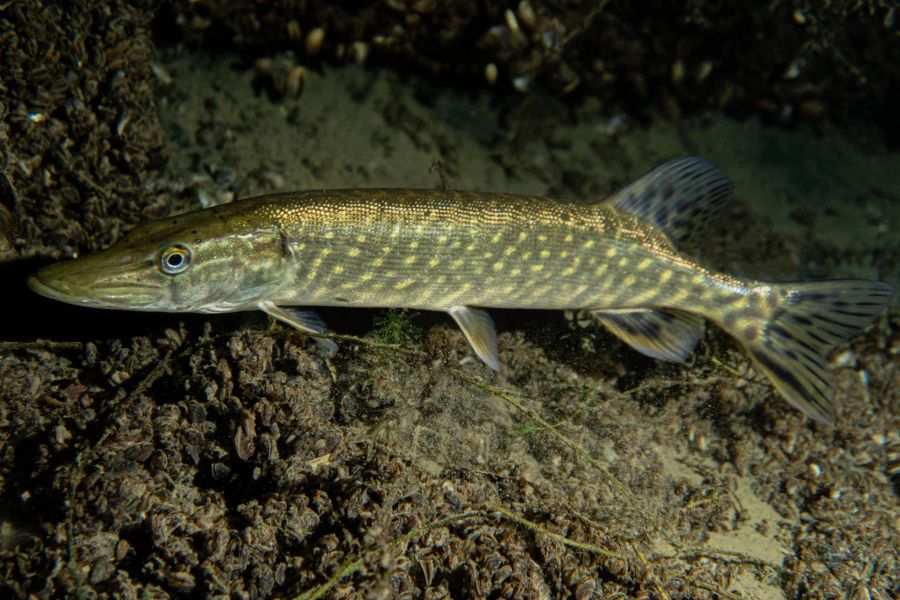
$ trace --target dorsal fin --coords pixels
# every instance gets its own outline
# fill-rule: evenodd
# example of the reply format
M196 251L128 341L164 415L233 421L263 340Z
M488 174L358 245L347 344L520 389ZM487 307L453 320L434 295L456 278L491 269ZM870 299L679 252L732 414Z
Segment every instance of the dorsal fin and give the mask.
M687 157L668 161L612 194L605 202L618 209L637 216L658 228L675 244L691 237L707 223L719 215L730 199L734 188L732 181L712 163L699 157Z

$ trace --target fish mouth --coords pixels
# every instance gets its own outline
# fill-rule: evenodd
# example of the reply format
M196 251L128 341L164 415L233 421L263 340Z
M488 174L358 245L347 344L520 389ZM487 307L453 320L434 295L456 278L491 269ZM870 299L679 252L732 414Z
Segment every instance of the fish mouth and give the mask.
M135 310L153 310L153 305L160 302L162 294L161 287L147 282L111 282L100 280L92 271L69 268L69 263L58 263L43 268L28 277L26 281L29 288L35 293L55 300L77 305L104 308L113 308Z

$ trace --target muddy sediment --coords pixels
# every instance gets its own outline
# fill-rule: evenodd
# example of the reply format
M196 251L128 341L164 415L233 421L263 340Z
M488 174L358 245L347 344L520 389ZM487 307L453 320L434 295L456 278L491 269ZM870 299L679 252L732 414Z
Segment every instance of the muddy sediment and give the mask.
M900 320L895 303L874 326L830 356L839 408L835 424L812 424L779 397L729 338L712 326L689 365L669 365L642 358L603 330L557 313L497 311L502 373L481 366L448 318L400 311L329 310L323 316L342 337L336 356L321 355L314 341L254 313L214 316L128 314L65 306L29 295L23 277L40 263L105 247L140 221L263 192L318 187L450 187L540 194L593 201L667 157L697 153L717 161L737 182L737 199L724 220L691 250L720 270L770 279L857 276L897 283L899 182L884 109L897 77L846 38L856 35L891 54L892 24L887 6L852 12L845 30L836 25L840 2L818 10L780 6L771 12L724 16L703 4L690 14L631 15L615 2L594 15L535 2L488 10L471 3L390 2L349 15L318 2L273 4L115 2L58 7L16 2L0 7L0 115L2 259L12 305L0 351L0 591L12 596L442 597L895 597L900 583L897 518L900 441ZM742 17L776 26L767 48L746 31L728 47ZM544 48L545 30L566 44ZM716 58L703 79L704 57Z

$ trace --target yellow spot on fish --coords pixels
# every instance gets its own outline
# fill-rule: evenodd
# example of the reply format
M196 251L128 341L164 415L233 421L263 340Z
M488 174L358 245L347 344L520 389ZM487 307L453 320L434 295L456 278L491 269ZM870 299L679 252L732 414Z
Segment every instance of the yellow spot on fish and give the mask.
M658 297L658 289L649 289L640 293L636 293L632 300L633 304L638 304L646 302L650 302Z
M570 243L574 241L574 236L570 233L564 237L564 241L568 243Z
M649 267L652 263L653 261L649 258L645 258L637 265L637 269L640 270L644 270Z
M331 230L330 230L326 232L323 237L326 239L333 239L335 236L335 232Z
M692 277L691 282L696 285L704 284L705 280L705 279L704 275L700 274L699 274Z
M515 277L521 274L522 271L521 268L515 268L511 270L509 274L511 277Z
M528 260L531 258L533 253L531 251L527 251L523 253L521 257L522 259L527 261Z
M577 269L573 266L569 266L561 272L562 277L563 276L569 276L573 275L576 271Z
M659 283L662 284L668 282L672 278L674 273L670 270L666 270L661 273L659 277Z
M389 254L391 251L391 246L384 246L381 248L384 255Z
M409 248L413 250L417 249L419 245L419 241L415 240L414 240L409 244Z
M372 266L375 267L379 267L383 265L384 263L384 258L382 257L378 257L372 261Z
M351 257L355 257L359 255L360 255L361 251L359 247L353 247L348 251L348 255Z
M438 276L435 281L438 284L444 284L446 281L446 276L442 275L440 276Z
M408 266L414 264L417 260L417 256L413 255L411 255L404 259L404 264Z
M567 251L562 251L560 254L560 258L564 259L568 257L570 253Z
M432 258L427 263L429 268L433 268L437 266L440 262L441 261L437 258Z
M616 249L611 247L607 249L606 253L605 253L608 258L613 258L616 254Z
M581 285L574 289L570 296L571 297L576 298L586 291L589 287L588 285Z
M521 242L527 239L528 235L526 232L522 231L521 233L520 231L517 238L519 242Z
M620 267L624 267L628 265L629 261L627 257L623 257L619 260L618 265Z
M471 252L475 250L477 246L475 243L468 244L465 248L466 251Z
M530 270L533 272L539 272L544 269L544 265L542 264L533 264L535 265L531 265Z
M602 264L596 268L594 272L594 277L598 277L602 275L606 272L608 268L608 264Z
M595 245L595 240L591 239L591 240L586 241L582 246L583 249L589 249Z
M394 285L394 289L401 290L407 288L415 283L415 279L406 279L399 282Z
M541 250L539 254L540 258L548 258L550 255L551 254L549 250Z
M334 275L339 275L343 273L345 269L344 266L340 265L336 265L333 270Z
M362 234L361 234L356 237L356 241L359 243L365 243L367 239L367 236Z
M623 280L623 284L626 286L631 286L635 284L636 280L635 276L631 275L627 275Z
M502 261L498 261L494 263L492 267L494 271L499 271L503 269L504 268L504 264Z
M360 281L365 282L367 282L373 279L374 275L374 273L370 272L366 272L360 277Z
M455 260L450 264L450 268L453 269L458 269L464 265L468 262L464 258L460 258Z
M490 239L491 244L495 244L498 242L502 239L502 234L503 233L499 232L493 235Z
M532 295L535 297L543 297L557 292L559 287L555 284L541 286L533 290Z
M506 256L510 256L515 253L517 247L513 246L509 246L504 250L503 255Z

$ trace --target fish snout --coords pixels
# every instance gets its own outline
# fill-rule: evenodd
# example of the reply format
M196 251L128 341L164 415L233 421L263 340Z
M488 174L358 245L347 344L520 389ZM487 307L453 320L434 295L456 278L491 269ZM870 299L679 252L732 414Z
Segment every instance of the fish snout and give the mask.
M37 294L56 300L73 304L106 308L117 308L139 310L159 301L161 292L160 287L145 277L140 277L138 273L123 273L114 269L108 272L97 265L83 264L93 262L87 258L56 263L42 268L27 278L27 286Z

